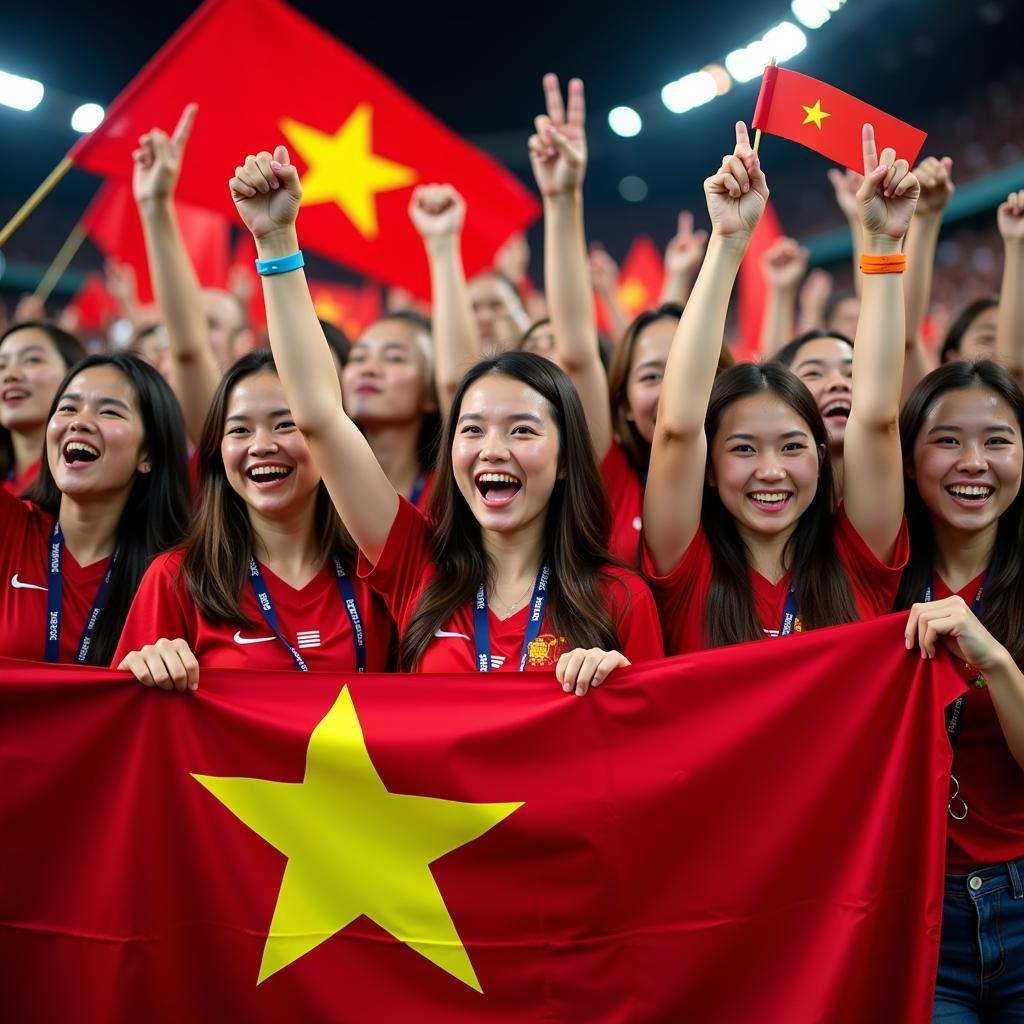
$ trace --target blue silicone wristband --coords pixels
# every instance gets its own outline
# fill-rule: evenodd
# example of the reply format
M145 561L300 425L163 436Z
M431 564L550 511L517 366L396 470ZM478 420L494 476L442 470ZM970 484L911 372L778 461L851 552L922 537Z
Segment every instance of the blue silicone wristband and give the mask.
M261 276L267 276L279 274L304 267L304 259L301 250L291 254L283 257L271 259L255 259L256 272Z

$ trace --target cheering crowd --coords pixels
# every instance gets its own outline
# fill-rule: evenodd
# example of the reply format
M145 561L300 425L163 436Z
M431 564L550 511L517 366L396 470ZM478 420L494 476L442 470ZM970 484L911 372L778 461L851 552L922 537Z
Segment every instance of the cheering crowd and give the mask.
M548 76L528 152L544 209L544 310L533 323L515 282L496 268L466 282L459 249L466 204L449 184L416 187L408 212L426 247L432 283L432 313L389 312L351 341L317 317L302 268L299 174L284 146L242 155L227 186L257 249L270 349L260 348L233 296L201 290L178 227L172 199L196 110L189 106L171 136L156 128L138 142L133 180L166 347L142 330L129 353L88 355L74 335L44 320L17 320L0 338L2 656L111 666L150 688L196 690L206 668L431 672L551 671L564 692L582 696L628 664L906 611L905 645L929 659L946 647L973 686L950 718L954 751L942 944L935 1021L1017 1020L1024 1012L1024 519L1020 484L1024 462L1024 191L1011 194L997 212L1004 253L1001 294L956 312L934 358L921 341L943 208L953 190L951 161L928 157L913 169L863 127L863 174L836 172L833 182L854 236L857 291L825 306L799 245L783 238L764 259L768 298L760 362L736 362L723 338L739 266L768 201L768 182L744 125L704 188L712 229L706 238L684 217L669 256L665 303L618 327L611 347L598 338L594 293L602 271L587 256L581 191L587 162L583 84Z

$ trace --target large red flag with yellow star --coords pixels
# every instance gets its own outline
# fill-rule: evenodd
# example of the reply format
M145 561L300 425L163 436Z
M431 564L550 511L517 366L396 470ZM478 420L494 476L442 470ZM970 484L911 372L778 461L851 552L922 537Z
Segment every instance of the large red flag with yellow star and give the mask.
M949 660L925 661L903 645L904 616L640 665L620 672L582 700L563 693L552 675L364 676L203 670L195 693L149 691L121 673L72 667L0 663L0 1019L21 1024L158 1024L419 1022L426 1024L685 1021L692 1024L911 1022L929 1020L938 949L950 759L942 708L967 689Z
M186 102L197 101L199 110L177 191L180 198L234 217L227 182L247 154L285 144L303 175L303 244L373 278L429 296L429 273L422 243L406 214L411 191L417 183L451 182L468 202L462 254L469 275L489 265L499 244L538 215L538 204L515 177L489 157L454 134L371 65L280 0L207 0L114 101L103 124L75 146L70 155L77 166L107 177L129 178L138 137L154 126L173 126Z
M794 71L768 66L765 70L752 122L754 128L801 144L858 173L863 173L862 127L866 122L873 125L879 152L888 147L895 149L897 158L905 159L913 166L927 136L923 131L826 83Z

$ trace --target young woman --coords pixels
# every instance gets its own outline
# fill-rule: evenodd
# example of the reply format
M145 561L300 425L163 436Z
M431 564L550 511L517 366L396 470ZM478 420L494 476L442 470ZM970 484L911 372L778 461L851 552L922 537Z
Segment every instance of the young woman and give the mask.
M0 597L0 655L33 660L109 664L135 591L152 556L180 542L188 525L189 506L184 430L180 409L168 386L151 366L129 355L91 356L75 366L60 383L45 428L45 460L25 503L5 491L0 492L0 524L3 591Z
M196 522L183 547L157 557L141 582L112 663L147 685L178 689L197 688L200 667L299 670L385 671L392 631L389 614L368 586L354 578L355 549L342 527L303 438L295 426L270 352L260 351L242 357L229 369L214 396L197 453L201 501Z
M1020 667L1024 660L1024 497L1020 488L1024 461L1024 396L1005 370L991 361L950 363L928 374L912 393L901 414L900 427L907 476L906 509L912 552L897 596L897 607L911 609L906 631L907 648L920 647L922 657L933 657L940 642L948 648L974 685L949 711L949 735L954 749L947 840L947 874L934 1020L977 1021L998 1005L1003 1020L1024 1017L1024 676Z
M844 505L835 513L826 428L814 398L796 376L778 364L735 366L716 377L718 351L735 274L769 196L765 179L742 122L737 124L736 149L704 184L713 227L707 255L673 341L659 403L644 507L645 565L649 564L671 654L844 622L889 610L906 556L901 459L896 427L904 346L902 281L899 274L901 241L914 209L918 183L890 149L877 158L871 126L864 128L865 177L857 197L864 230L862 305L854 350L855 384L845 440Z
M0 468L0 485L11 494L20 495L33 481L38 473L44 444L48 412L60 382L71 366L85 357L85 350L74 336L54 326L40 322L23 322L14 325L0 336Z
M386 600L399 625L401 668L422 671L554 669L564 689L582 693L630 659L659 656L660 646L654 605L641 579L610 564L603 548L602 496L582 410L568 378L545 359L514 351L479 364L463 379L445 423L431 513L433 526L398 494L344 408L300 265L294 224L301 199L300 179L283 146L248 159L230 183L239 214L255 238L261 259L270 338L295 421L307 439L335 505L361 552L360 571Z

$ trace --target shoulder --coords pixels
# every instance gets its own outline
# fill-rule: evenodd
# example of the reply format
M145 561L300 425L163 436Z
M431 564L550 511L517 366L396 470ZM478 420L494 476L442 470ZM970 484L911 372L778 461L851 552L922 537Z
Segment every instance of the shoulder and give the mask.
M600 569L599 580L599 587L606 600L615 605L629 604L636 600L652 600L651 591L644 577L637 571L611 563L607 563Z

